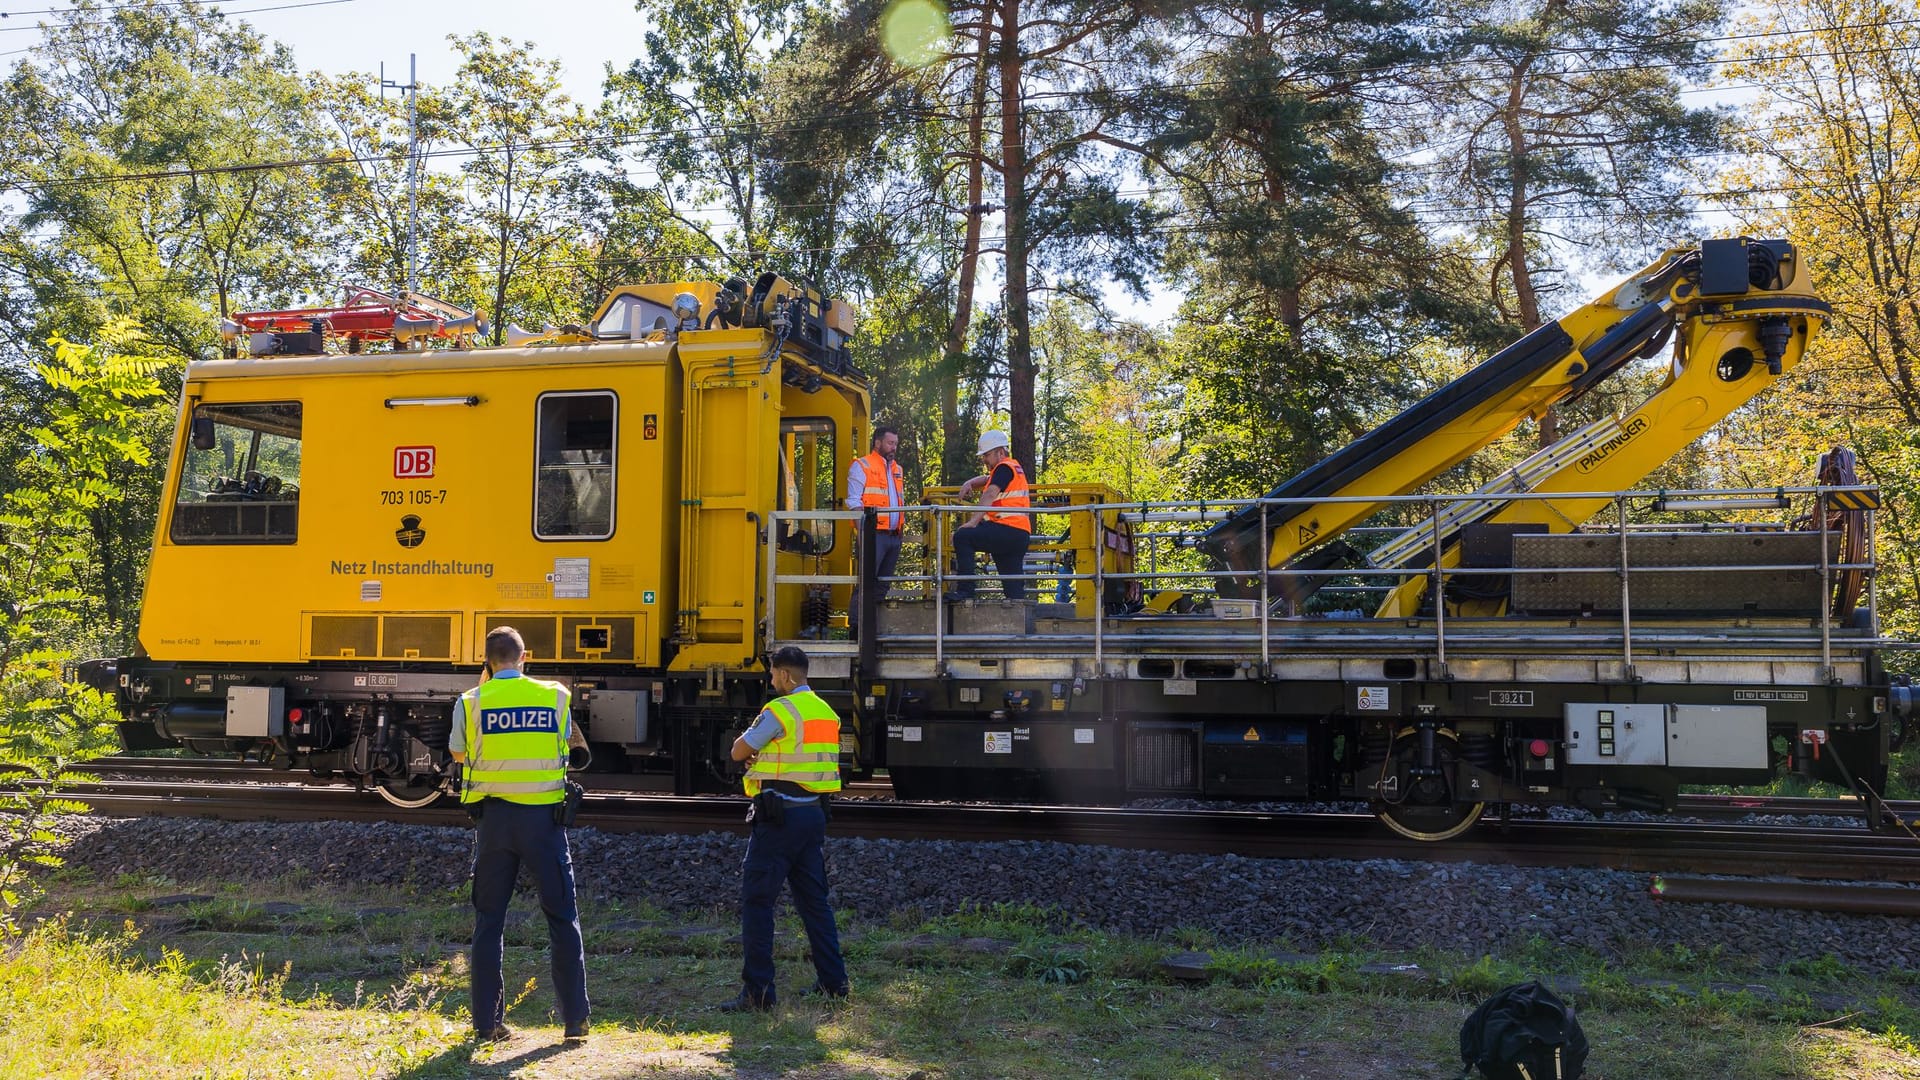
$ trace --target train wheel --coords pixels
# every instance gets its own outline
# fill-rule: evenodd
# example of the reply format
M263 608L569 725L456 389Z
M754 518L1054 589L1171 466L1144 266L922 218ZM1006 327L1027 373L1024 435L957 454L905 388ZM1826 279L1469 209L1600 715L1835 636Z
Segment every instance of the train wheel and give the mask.
M1396 804L1376 801L1370 805L1380 820L1396 833L1418 841L1435 842L1450 839L1468 830L1481 818L1485 808L1485 802L1433 805L1400 803Z
M403 780L390 779L377 782L375 789L381 797L391 804L404 809L418 809L430 806L443 798L445 793L436 785L418 784Z
M1455 770L1460 757L1458 733L1446 728L1430 731L1431 769L1421 770L1423 730L1409 726L1397 733L1388 758L1381 762L1374 787L1379 797L1370 801L1371 810L1393 831L1414 840L1432 842L1450 839L1470 829L1483 815L1485 803L1456 800L1450 777Z

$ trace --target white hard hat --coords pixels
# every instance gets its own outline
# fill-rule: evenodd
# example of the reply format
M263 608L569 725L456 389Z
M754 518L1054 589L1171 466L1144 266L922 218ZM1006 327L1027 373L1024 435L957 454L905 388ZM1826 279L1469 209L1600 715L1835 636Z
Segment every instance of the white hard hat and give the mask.
M1010 441L1008 436L1004 431L994 430L989 430L980 435L976 452L976 456L983 456L993 449L1010 449Z

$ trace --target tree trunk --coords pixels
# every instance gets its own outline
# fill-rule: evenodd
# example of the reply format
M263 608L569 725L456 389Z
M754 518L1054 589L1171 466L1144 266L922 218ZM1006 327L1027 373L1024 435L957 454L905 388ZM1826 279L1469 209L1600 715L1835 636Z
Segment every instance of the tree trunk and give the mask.
M1020 0L1001 0L1000 56L1002 174L1004 193L1005 296L1011 449L1015 459L1030 469L1035 464L1035 368L1033 363L1030 326L1027 221L1027 159L1021 107L1023 67L1019 41Z
M1293 284L1277 290L1279 316L1290 340L1297 343L1304 323L1301 289L1296 278ZM1267 197L1284 215L1289 201L1288 190L1281 176L1269 172L1266 179ZM1287 256L1286 263L1291 270L1298 267L1297 255L1298 239L1289 226L1284 231L1280 241Z
M1522 112L1525 81L1525 63L1515 73L1503 119L1509 154L1509 200L1506 217L1509 268L1519 319L1524 330L1530 332L1542 325L1537 292L1532 282L1527 258L1526 229L1529 148L1522 125ZM1543 449L1558 440L1557 415L1549 408L1539 419L1538 445Z
M970 327L980 247L982 212L978 209L984 200L984 116L990 72L987 63L988 43L992 33L983 20L978 35L969 105L966 224L962 252L956 280L954 316L943 349L943 365L941 373L943 451L940 474L943 484L957 484L974 475L973 447L966 445L959 410L959 383Z
M97 509L89 514L95 545L96 555L101 575L101 597L104 603L106 620L112 634L117 637L121 633L122 611L119 601L121 593L120 576L114 549L114 531L108 519L109 510Z

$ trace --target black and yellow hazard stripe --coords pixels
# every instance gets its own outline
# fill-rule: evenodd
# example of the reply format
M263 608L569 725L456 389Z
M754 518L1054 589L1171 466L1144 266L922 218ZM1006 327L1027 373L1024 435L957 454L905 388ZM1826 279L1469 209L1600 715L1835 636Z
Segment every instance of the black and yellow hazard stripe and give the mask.
M1838 510L1874 510L1882 506L1880 493L1876 488L1863 490L1831 491L1826 493L1826 500L1829 507Z

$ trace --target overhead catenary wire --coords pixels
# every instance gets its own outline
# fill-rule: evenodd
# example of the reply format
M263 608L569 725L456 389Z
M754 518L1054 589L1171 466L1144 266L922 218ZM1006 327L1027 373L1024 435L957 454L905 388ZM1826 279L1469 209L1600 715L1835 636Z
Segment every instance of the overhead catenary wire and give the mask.
M869 242L831 245L767 247L734 252L711 251L648 255L624 254L575 259L531 259L514 263L515 268L527 272L547 272L604 270L621 267L675 266L811 255L852 255L898 249L901 245L889 242ZM422 272L441 279L460 276L486 277L498 273L499 266L487 264L452 264L430 261L423 266ZM77 283L104 296L107 290L180 283L177 278L137 278L84 281ZM1184 223L1149 227L1141 231L1149 234L1172 235L1228 231L1230 227L1215 223ZM1544 222L1576 220L1611 220L1613 215L1595 214L1538 215L1535 219ZM989 249L1005 243L1005 235L981 237L982 246ZM1785 205L1742 208L1755 212L1773 212L1792 208ZM1468 225L1480 223L1483 219L1464 217L1440 224ZM18 295L32 295L29 286L7 286Z
M154 9L189 7L203 7L209 17L224 18L232 16L351 3L358 0L312 0L228 11L189 0L181 3L157 3L149 5L128 5L105 8L104 12L142 12ZM44 23L28 26L0 26L0 34L43 30ZM58 25L91 24L103 24L111 21L111 17L97 20L73 20ZM47 9L46 13L78 12L83 9ZM6 18L15 13L0 13L0 18Z
M112 183L246 172L277 168L317 167L332 164L388 162L400 155L383 153L354 156L331 155L299 161L246 163L207 168L55 179L40 183ZM657 131L615 136L500 144L494 147L456 147L433 152L435 157L465 157L504 149L562 149L610 145L658 136ZM1460 215L1504 209L1498 206L1464 206L1432 201L1419 201L1399 208L1427 225L1476 224L1485 219ZM1743 192L1681 192L1680 198L1725 198L1774 193L1797 193L1814 189L1813 184L1753 188ZM866 244L849 247L783 248L746 253L753 257L787 254L832 254L874 250L892 245ZM638 262L672 263L730 257L725 251L641 258ZM1532 214L1530 219L1541 222L1604 219L1612 215L1591 213ZM1172 224L1150 228L1146 232L1168 234L1215 231L1220 227L1201 224ZM742 130L742 124L702 125L698 137L719 138L732 131ZM576 267L597 267L620 262L636 262L632 256L572 261ZM1823 32L1818 30L1799 30L1702 40L1730 40ZM248 10L264 11L350 2L350 0L317 0L313 2ZM1038 91L1028 99L1072 98L1078 91ZM946 110L915 110L898 122L917 122ZM825 203L775 204L779 211L821 208ZM722 208L681 211L683 217L714 213L724 218L730 213ZM1780 59L1843 55L1838 53L1795 53L1773 58ZM1043 111L1077 111L1100 106L1076 104ZM1789 206L1757 206L1740 208L1752 212L1772 212ZM1904 45L1884 50L1886 56L1910 51L1916 46ZM1226 84L1222 81L1175 84L1189 88ZM1714 63L1759 62L1751 58L1724 58ZM784 123L796 125L821 118L790 118ZM1716 151L1712 156L1739 156L1740 150ZM1151 195L1160 193L1153 188L1121 194ZM492 273L498 268L472 268L463 272ZM1002 237L982 240L989 245L1005 241ZM1626 65L1610 69L1594 68L1587 71L1622 70ZM1900 25L1917 20L1899 20L1886 25ZM460 268L446 268L441 272L458 273ZM1412 154L1434 151L1415 149ZM1567 49L1568 54L1587 50Z

